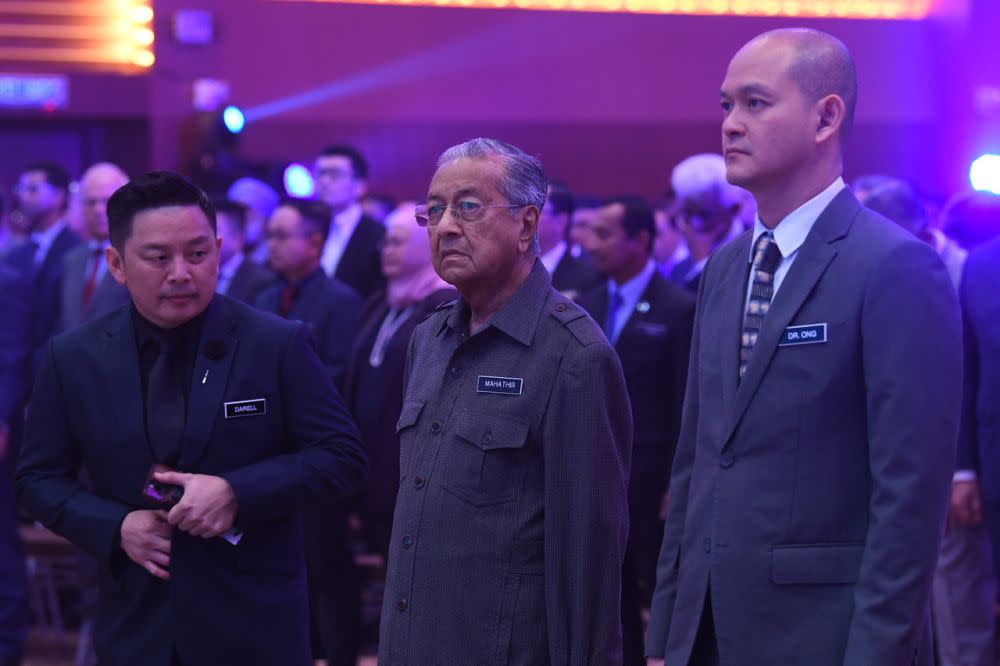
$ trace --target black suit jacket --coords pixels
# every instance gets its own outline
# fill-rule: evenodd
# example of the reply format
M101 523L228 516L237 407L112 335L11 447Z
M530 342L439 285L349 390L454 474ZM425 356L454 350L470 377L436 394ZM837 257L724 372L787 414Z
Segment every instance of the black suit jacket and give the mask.
M32 243L25 243L18 246L7 255L6 260L10 265L32 277L34 295L36 306L36 314L33 330L33 344L35 356L33 366L36 370L40 362L41 351L47 341L56 333L62 312L61 307L63 280L65 268L64 259L68 252L80 244L80 239L67 227L58 234L49 248L40 266L34 267L34 255L37 247Z
M31 357L33 349L32 326L34 319L34 304L32 298L31 282L28 276L8 266L0 264L0 310L3 314L3 324L0 328L0 425L14 425L15 416L23 410L31 382Z
M604 277L596 270L586 253L575 258L568 249L552 273L552 287L574 301L583 293L603 283Z
M358 330L363 303L357 292L338 280L327 278L322 269L318 269L303 281L287 318L305 323L310 330L318 353L338 389L342 388L350 353ZM263 290L256 302L256 306L268 312L278 313L282 289L286 283L281 281Z
M18 498L36 519L97 558L101 568L102 600L94 639L102 666L170 666L173 649L185 666L311 664L302 534L297 512L307 505L322 505L361 487L366 465L356 431L323 366L310 347L307 330L217 294L209 306L200 343L192 378L179 470L224 477L233 488L239 504L237 525L245 534L236 546L219 538L201 539L175 530L172 541L169 583L156 579L126 557L119 546L120 525L129 512L142 506L138 493L154 460L145 436L139 361L129 306L50 341L32 400L17 476ZM257 415L227 418L227 402L262 400L264 410ZM93 490L81 488L76 479L80 467L85 468Z
M228 297L253 305L260 293L277 280L275 274L267 268L245 258L240 264L232 278L225 293Z
M64 262L61 295L61 314L58 328L59 332L69 330L119 308L129 302L129 295L127 289L116 281L109 271L105 271L95 288L89 304L83 305L83 293L90 264L91 252L88 245L81 244L68 251L64 257Z
M368 298L371 294L385 286L385 280L381 268L381 246L385 233L385 228L381 223L367 216L362 216L346 246L333 276L356 291L363 300Z

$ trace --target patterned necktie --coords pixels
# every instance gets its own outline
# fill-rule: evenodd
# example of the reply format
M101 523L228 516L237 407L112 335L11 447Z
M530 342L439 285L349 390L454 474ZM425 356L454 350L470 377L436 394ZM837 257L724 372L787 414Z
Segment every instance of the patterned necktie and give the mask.
M782 258L780 251L771 233L767 232L759 237L754 249L753 266L753 281L742 330L739 372L739 379L744 378L753 347L756 343L764 318L768 311L774 292L774 274Z

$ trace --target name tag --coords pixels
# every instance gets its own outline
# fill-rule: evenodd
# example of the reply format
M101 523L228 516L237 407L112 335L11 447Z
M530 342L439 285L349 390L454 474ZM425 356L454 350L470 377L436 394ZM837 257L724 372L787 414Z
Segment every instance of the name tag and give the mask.
M266 399L254 399L248 400L229 402L224 403L225 415L226 419L250 416L262 415L266 413Z
M779 347L784 346L823 343L827 342L827 323L794 326L786 328L778 344Z
M477 393L489 393L513 395L522 395L523 378L516 378L489 376L478 376Z

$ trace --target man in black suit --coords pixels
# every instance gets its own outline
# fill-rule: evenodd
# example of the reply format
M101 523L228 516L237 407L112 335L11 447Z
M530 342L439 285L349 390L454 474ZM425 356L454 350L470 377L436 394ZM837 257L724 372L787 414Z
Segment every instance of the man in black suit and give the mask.
M128 182L128 176L117 166L110 163L98 163L89 168L82 177L80 183L80 193L85 227L91 239L68 251L64 259L64 268L61 293L61 312L59 331L66 331L127 304L129 300L127 289L118 283L106 268L105 251L109 244L108 236L107 201L113 193Z
M205 194L176 174L154 171L118 190L108 203L111 246L106 253L110 271L128 289L133 303L54 339L46 347L33 398L17 473L17 497L36 519L96 557L101 565L101 602L95 640L100 664L165 666L311 664L307 623L308 604L299 511L307 505L323 506L363 485L366 463L355 428L324 367L310 347L307 328L271 317L214 292L219 261L214 211ZM92 483L87 490L76 481L81 465ZM154 463L178 470L158 472L147 477ZM177 504L157 501L167 495Z
M245 255L244 241L248 214L248 208L240 203L224 199L214 202L217 214L219 237L223 240L220 249L220 268L217 292L248 304L253 304L260 293L276 280L276 276L268 269L248 259Z
M549 271L552 279L552 286L562 294L574 300L585 291L601 283L601 277L584 251L580 248L573 248L569 246L567 239L574 209L574 197L568 187L558 182L549 184L546 202L541 212L538 226L539 258Z
M321 201L290 199L279 205L269 220L266 234L271 264L279 275L280 281L262 292L256 303L263 310L305 323L312 331L314 342L331 378L338 388L342 387L349 357L360 323L362 301L352 289L338 280L327 277L320 265L320 259L330 221L330 209ZM309 587L313 627L330 666L355 665L359 651L360 613L360 584L349 543L348 511L344 502L308 507L304 514Z
M21 216L30 234L30 240L11 250L4 260L16 269L32 277L36 311L33 335L36 369L42 348L57 329L61 314L61 303L65 255L81 241L67 226L65 216L68 204L70 177L64 168L57 164L48 162L39 162L30 165L21 172L16 189L17 210L11 213Z
M380 251L385 231L383 224L363 214L360 201L367 189L368 167L366 160L354 146L334 145L325 149L316 160L315 171L318 198L327 204L332 211L329 229L322 253L321 265L328 276L336 278L353 288L364 300L386 283L381 272Z
M24 559L17 527L13 488L14 445L31 379L30 374L32 308L30 278L0 263L0 310L3 314L4 324L0 328L0 666L15 666L20 663L27 626L27 584Z
M634 426L629 494L630 534L623 567L622 609L624 665L643 666L644 662L641 609L649 605L655 582L656 559L663 526L661 513L680 424L694 314L694 298L682 288L669 282L658 270L651 254L655 233L654 211L645 201L631 196L609 200L593 220L591 256L597 269L608 276L607 282L584 293L578 301L603 328L619 355L628 388Z

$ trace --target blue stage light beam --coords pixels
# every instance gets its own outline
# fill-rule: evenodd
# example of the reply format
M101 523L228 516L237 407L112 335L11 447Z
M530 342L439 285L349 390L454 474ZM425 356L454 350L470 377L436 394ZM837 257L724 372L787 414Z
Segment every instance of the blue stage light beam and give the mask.
M310 198L315 195L316 187L315 181L309 169L304 165L297 163L292 163L287 166L283 173L283 184L288 195L297 198Z
M223 112L223 122L226 128L230 133L235 135L241 133L245 125L245 113L235 106L231 105L225 108Z

